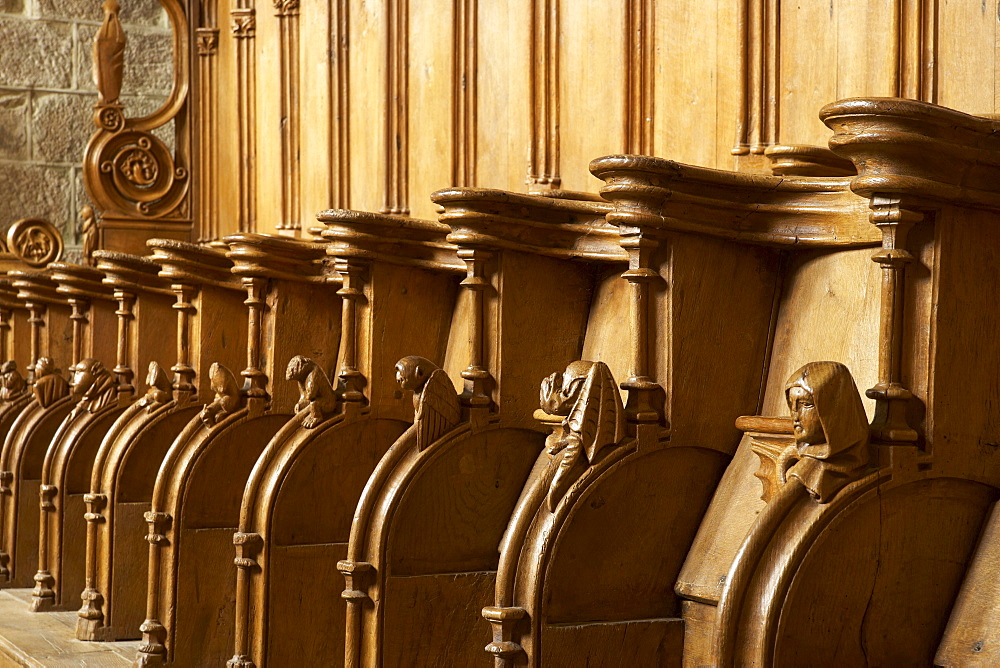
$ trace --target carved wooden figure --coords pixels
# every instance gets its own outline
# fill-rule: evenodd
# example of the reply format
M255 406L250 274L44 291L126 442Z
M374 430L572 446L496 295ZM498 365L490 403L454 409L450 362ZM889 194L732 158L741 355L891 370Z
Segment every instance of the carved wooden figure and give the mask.
M157 474L150 510L147 514L149 550L146 619L141 626L143 644L136 659L139 666L170 662L183 666L224 662L233 654L233 627L234 573L231 549L240 518L240 499L253 465L270 439L292 416L299 394L294 384L269 381L272 374L282 374L293 356L307 350L316 363L327 368L334 363L340 327L340 298L326 282L323 245L260 235L247 234L227 237L228 256L234 263L233 273L240 277L247 294L247 367L242 372L242 388L234 373L220 364L212 364L207 377L216 396L183 429L169 448ZM308 314L310 327L304 327L302 317Z
M72 308L67 298L57 292L57 284L47 272L11 272L9 276L30 313L30 358L34 360L27 373L32 399L19 413L6 434L0 456L0 477L7 480L0 510L0 563L7 561L8 579L0 587L30 587L37 566L40 480L45 453L57 429L73 405L68 383L60 366L67 369L81 359L85 351L89 351L87 331L88 311L92 305L90 299L74 298ZM96 318L98 324L111 317L112 322L101 327L113 326L113 308L109 300L105 308L98 306L95 311L103 311L104 318ZM76 268L83 273L87 268Z
M490 603L498 557L497 548L510 513L545 439L530 416L543 366L553 359L566 363L580 356L590 301L608 263L624 261L615 230L602 221L608 206L597 202L468 189L435 192L433 199L445 209L440 219L452 228L448 238L468 267L445 365L466 365L460 374L466 388L460 395L434 368L417 359L403 359L396 370L403 388L416 391L417 419L379 462L362 496L354 518L346 559L338 564L347 581L346 665L351 666L402 665L476 665L490 636L478 616L481 607ZM534 346L517 343L524 332L539 332ZM457 399L463 419L454 427L454 406Z
M400 395L393 376L393 363L407 351L444 361L462 265L445 238L449 228L439 223L379 214L334 210L319 214L341 283L342 316L339 371L335 390L320 363L298 354L288 364L286 378L298 385L297 415L276 434L258 460L244 490L239 529L234 538L237 548L236 646L229 666L280 665L301 651L330 666L343 662L346 603L330 597L329 583L339 580L336 563L345 557L355 508L370 475L386 450L414 420L408 399ZM454 396L454 388L444 371L438 371Z
M147 392L128 408L109 431L98 450L88 482L86 585L77 625L77 638L84 640L138 639L141 634L139 627L145 618L148 543L144 514L149 510L157 471L171 442L213 396L207 382L210 365L218 361L234 366L244 360L243 348L232 343L246 340L245 291L231 272L232 262L219 250L166 240L151 240L152 258L142 258L98 251L98 266L107 274L106 281L117 289L137 291L140 295L137 306L140 318L146 316L146 325L137 332L141 336L156 336L177 347L172 352L160 349L159 360L148 361ZM165 369L173 372L172 382Z

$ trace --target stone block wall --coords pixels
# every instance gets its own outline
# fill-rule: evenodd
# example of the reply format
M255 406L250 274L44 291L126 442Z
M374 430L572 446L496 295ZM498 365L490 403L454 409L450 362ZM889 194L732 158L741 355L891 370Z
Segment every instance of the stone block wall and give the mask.
M79 208L90 203L83 184L81 164L85 148L94 128L91 109L97 98L91 72L92 39L103 19L102 0L0 0L0 207L0 232L22 217L43 217L61 229L70 257L78 250ZM158 0L118 0L121 7L120 15L128 40L122 98L127 117L143 116L156 110L166 99L172 84L172 42L169 22Z

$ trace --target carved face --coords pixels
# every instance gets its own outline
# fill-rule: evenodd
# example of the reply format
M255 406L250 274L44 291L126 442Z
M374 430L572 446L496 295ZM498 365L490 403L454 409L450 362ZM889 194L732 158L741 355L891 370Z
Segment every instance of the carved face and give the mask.
M35 378L41 378L54 372L54 365L52 360L46 357L42 357L37 360L35 364Z
M826 437L812 393L800 386L792 386L787 393L787 399L793 418L796 443L800 445L818 445L826 442Z
M71 384L74 397L78 399L83 398L86 393L94 383L95 378L93 366L88 363L88 359L80 362L72 368L73 374Z
M414 356L400 358L395 367L395 374L396 380L402 390L407 391L416 391L420 389L426 381L432 369L426 368L426 365L421 363L424 359Z
M593 363L585 361L577 361L570 364L562 374L554 373L542 381L540 395L540 406L545 412L555 415L568 416L578 398Z

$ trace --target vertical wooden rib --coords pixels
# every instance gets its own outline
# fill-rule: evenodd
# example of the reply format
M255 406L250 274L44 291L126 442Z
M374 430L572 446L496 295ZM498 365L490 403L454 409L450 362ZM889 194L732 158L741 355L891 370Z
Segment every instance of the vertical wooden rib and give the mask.
M407 196L408 184L408 44L409 37L408 22L408 0L389 0L387 7L388 28L386 80L387 102L386 127L386 155L387 159L384 213L397 214L408 214Z
M453 123L452 142L452 184L456 186L474 186L476 181L477 126L477 96L478 0L454 0L453 44L452 119Z
M196 123L198 130L199 181L198 196L199 216L201 223L201 228L198 233L202 241L217 239L221 236L218 224L218 204L217 143L218 139L217 116L217 59L219 31L217 27L201 27L196 30L196 38L198 54L198 118Z
M277 225L277 229L296 230L301 228L300 135L299 57L299 0L278 0L274 3L280 27L280 68L281 84L280 99L281 121L282 198L281 219Z
M349 33L350 25L348 0L336 0L331 19L332 51L334 62L330 70L330 91L332 119L331 137L330 183L329 198L334 208L350 208L350 180L349 159L350 151L349 94L350 88L349 65Z
M237 5L231 12L233 33L236 40L236 58L239 136L239 164L237 168L239 188L239 213L238 228L240 232L256 232L256 172L255 168L256 156L256 77L255 38L255 10L249 0L237 0Z
M896 39L896 52L895 56L896 74L895 92L897 96L929 102L936 102L937 94L937 75L936 71L937 53L937 17L938 5L937 0L897 0L894 26L894 35Z
M560 184L559 165L560 142L559 135L559 0L532 0L530 60L530 109L532 128L532 139L529 160L529 172L527 182L530 189L545 188L558 188Z
M750 62L751 58L750 45L750 0L739 0L737 24L737 71L738 75L737 118L736 138L734 146L730 153L734 155L747 155L749 151L750 119L749 105L750 89Z
M654 7L651 0L629 0L626 6L626 32L625 47L626 61L625 84L625 151L629 153L649 155L654 154L653 139L654 97L654 57L655 53L654 30Z
M762 134L759 153L769 146L779 142L779 104L780 48L780 0L765 0L763 23L764 28L763 32L764 36L763 44L764 90L762 96Z

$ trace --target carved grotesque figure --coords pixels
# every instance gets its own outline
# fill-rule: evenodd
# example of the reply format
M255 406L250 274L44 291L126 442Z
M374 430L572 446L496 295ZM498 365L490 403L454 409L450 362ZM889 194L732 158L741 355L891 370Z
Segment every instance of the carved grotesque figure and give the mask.
M210 367L209 374L211 387L215 395L215 399L203 408L200 414L200 418L206 425L215 425L219 419L237 410L240 404L240 389L234 374L228 369L215 361Z
M308 409L308 413L302 421L302 426L307 429L312 429L329 417L337 410L338 398L325 372L312 360L301 355L297 355L290 360L286 370L286 379L297 381L299 389L300 397L295 407L295 413Z
M10 401L16 398L25 392L27 386L25 380L18 371L15 360L7 360L0 368L0 401Z
M429 444L454 427L461 419L461 407L452 382L444 371L425 358L417 356L408 356L399 360L395 367L396 380L403 391L414 391L413 400L415 412L414 422L418 450L422 450Z
M86 358L72 367L72 392L78 403L76 408L79 412L85 410L91 413L95 413L112 403L116 397L116 386L113 376L98 359Z
M541 408L548 413L565 417L560 429L553 433L546 441L548 453L555 458L559 453L563 453L552 479L548 496L548 510L553 511L570 486L588 466L597 462L606 448L618 444L625 436L625 415L617 385L607 365L602 362L577 361L571 363L562 374L554 373L542 382L540 396Z
M170 402L173 399L171 383L167 375L160 365L156 361L151 361L148 368L148 372L146 381L148 387L146 395L140 400L139 405L147 408L151 411L158 407Z
M802 367L791 376L785 386L785 395L794 420L797 462L788 471L786 477L798 479L812 496L821 503L827 503L846 485L859 477L865 471L869 458L868 440L869 426L861 399L850 371L842 364L835 362L813 362Z
M42 407L47 407L59 399L66 397L69 393L69 384L63 377L56 372L54 361L47 357L41 357L36 362L34 369L35 382L32 389L36 399Z

